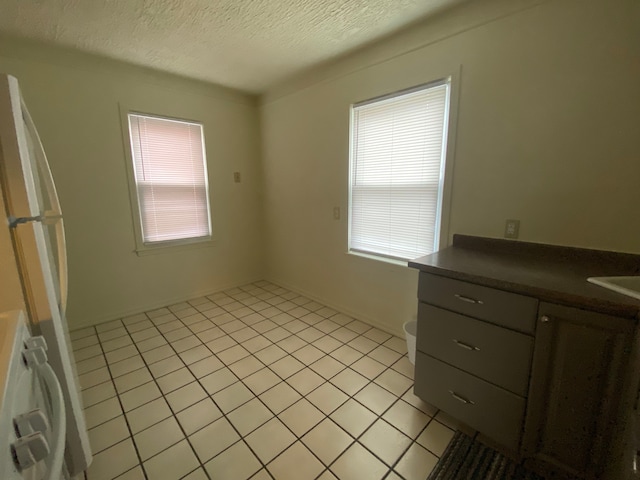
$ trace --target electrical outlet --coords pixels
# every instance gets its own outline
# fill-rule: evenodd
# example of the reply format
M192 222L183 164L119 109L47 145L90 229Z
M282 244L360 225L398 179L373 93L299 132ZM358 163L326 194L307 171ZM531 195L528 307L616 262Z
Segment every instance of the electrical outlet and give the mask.
M335 220L339 220L341 215L340 211L340 207L337 207L337 206L333 208L333 219Z
M504 238L517 239L519 234L519 229L520 221L513 219L507 219L505 225Z
M235 184L236 183L240 183L241 181L241 176L240 172L234 172L233 175Z

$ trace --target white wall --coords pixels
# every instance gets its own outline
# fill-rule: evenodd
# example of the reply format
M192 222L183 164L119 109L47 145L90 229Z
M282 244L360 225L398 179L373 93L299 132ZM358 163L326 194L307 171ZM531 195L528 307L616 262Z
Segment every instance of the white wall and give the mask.
M115 318L261 278L264 252L262 247L261 182L258 143L258 116L255 98L232 90L138 68L92 56L0 38L0 71L13 74L19 79L25 98L43 141L57 185L65 217L69 260L69 296L68 315L71 328ZM142 256L136 254L118 102L147 112L203 121L207 151L213 228L216 242L213 246ZM233 171L242 171L242 184L233 183Z
M460 233L501 238L506 218L521 219L520 240L640 253L640 6L635 0L557 0L544 2L476 1L355 54L305 74L266 93L261 108L267 243L268 277L397 333L403 322L415 315L416 271L346 254L347 238L349 104L423 83L461 68L459 105L449 234ZM342 206L342 220L332 220L333 206Z

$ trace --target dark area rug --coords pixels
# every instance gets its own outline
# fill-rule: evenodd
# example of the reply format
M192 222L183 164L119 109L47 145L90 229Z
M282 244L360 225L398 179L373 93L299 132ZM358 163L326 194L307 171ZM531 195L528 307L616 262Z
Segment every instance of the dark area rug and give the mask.
M544 478L526 469L511 459L476 440L460 432L456 432L450 444L427 480L544 480Z

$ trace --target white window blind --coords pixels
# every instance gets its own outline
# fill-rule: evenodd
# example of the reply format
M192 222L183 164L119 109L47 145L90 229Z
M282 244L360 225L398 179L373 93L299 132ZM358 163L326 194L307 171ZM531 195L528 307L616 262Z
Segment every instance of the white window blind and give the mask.
M449 81L401 94L352 106L352 117L350 207L350 226L349 249L353 251L407 260L431 253L438 247L448 117Z
M195 123L129 113L130 137L137 195L139 206L142 234L144 243L153 243L211 236L206 163L202 125Z

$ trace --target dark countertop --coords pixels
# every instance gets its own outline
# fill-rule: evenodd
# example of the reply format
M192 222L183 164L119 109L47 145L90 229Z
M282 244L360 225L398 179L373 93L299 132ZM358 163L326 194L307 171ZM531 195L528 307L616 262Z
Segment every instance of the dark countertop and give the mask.
M539 244L516 241L468 236L455 234L452 246L409 262L408 266L426 272L538 298L543 301L592 310L607 314L640 320L640 300L620 294L587 282L587 277L640 275L640 255Z

